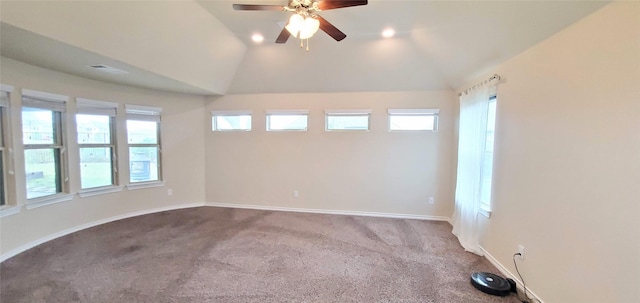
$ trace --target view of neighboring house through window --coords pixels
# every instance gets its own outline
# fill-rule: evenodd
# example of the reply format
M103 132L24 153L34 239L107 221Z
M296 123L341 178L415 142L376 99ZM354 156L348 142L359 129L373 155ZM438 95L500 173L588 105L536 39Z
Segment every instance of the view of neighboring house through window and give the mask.
M23 90L22 124L26 179L26 189L27 199L53 195L64 192L65 182L67 181L64 140L62 131L64 122L63 115L65 111L67 97L28 90Z
M490 210L491 196L492 174L493 170L494 148L495 125L496 117L496 97L492 97L488 103L487 124L486 138L482 167L480 195L482 209Z
M161 108L153 107L130 105L125 106L127 117L127 139L129 150L129 162L130 176L129 180L131 183L157 181L161 181L161 165L160 124L160 118Z
M77 98L78 114L76 114L77 138L80 158L81 188L85 189L116 185L115 162L116 158L115 133L114 128L117 104L113 103Z
M212 111L212 131L251 131L251 111L239 110L240 111L233 110L223 111Z
M278 111L267 111L267 131L282 131L287 130L302 131L306 131L308 128L308 117L309 113L308 110L280 110Z
M437 130L437 119L439 111L438 109L388 109L389 119L389 131L414 131L430 130L434 131Z
M347 131L364 131L369 130L369 119L372 111L368 109L345 109L343 110L325 110L325 130L330 131L338 130Z

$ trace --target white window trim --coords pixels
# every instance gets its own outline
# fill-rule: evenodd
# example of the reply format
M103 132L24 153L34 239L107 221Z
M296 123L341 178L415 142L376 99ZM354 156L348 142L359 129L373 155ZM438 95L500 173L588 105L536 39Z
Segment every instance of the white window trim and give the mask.
M119 178L117 169L118 161L118 157L117 153L118 149L116 137L117 133L116 125L117 103L81 98L76 98L77 104L78 106L76 115L90 115L109 116L109 129L111 141L109 144L93 144L77 143L79 153L84 148L100 147L101 148L110 148L112 153L111 166L111 172L113 173L112 184L106 186L115 187L119 182ZM85 189L81 189L81 192L91 192L92 188L87 188ZM76 137L78 135L78 131L76 127ZM82 181L82 171L80 174L80 178ZM104 187L97 187L96 189L105 188ZM77 116L76 118L76 125L77 127ZM81 193L80 197L84 197ZM78 164L81 165L80 161Z
M22 205L5 205L1 208L0 209L0 218L1 218L17 214L21 211L22 207Z
M212 121L211 130L214 132L248 132L252 131L253 125L253 116L251 110L215 110L211 111ZM251 116L251 122L248 129L214 129L213 118L222 116L224 117L233 116Z
M157 141L155 144L131 143L128 142L128 128L127 131L127 147L129 160L128 164L130 167L130 149L132 146L137 147L157 147L158 151L158 180L136 182L132 184L130 171L129 173L128 180L129 184L127 186L128 190L131 185L157 183L161 183L163 184L158 186L164 186L162 171L164 167L162 152L162 143L161 136L162 132L161 121L161 117L162 107L157 107L125 104L125 110L127 115L126 120L145 121L157 122Z
M439 116L440 109L388 109L387 127L389 132L438 132ZM434 119L433 125L433 129L425 129L421 130L419 129L405 130L397 129L391 130L391 117L394 116L432 116Z
M308 131L309 110L266 110L266 131L271 132L303 132ZM270 126L270 117L274 115L277 116L307 116L307 124L305 128L299 129L272 129L268 126Z
M134 183L126 185L128 191L129 190L135 190L148 188L161 187L165 186L167 184L163 181L149 181L151 182L146 182Z
M29 199L25 206L27 210L31 210L37 208L49 205L74 200L74 194L62 193L57 194L48 196Z
M78 192L78 195L82 198L112 193L119 192L123 191L123 186L104 186L106 187L101 187L86 189L84 189Z
M22 97L37 99L46 101L53 102L65 103L69 101L69 97L68 96L51 93L39 91L28 89L22 89Z
M491 207L492 201L484 201L480 200L480 207L479 211L480 213L488 218L490 218L491 214ZM492 177L491 188L489 189L490 193L490 200L493 200L493 190L494 184L493 180L494 176L494 167L492 167L492 174L491 179ZM495 93L492 93L489 100L489 103L493 102L497 102L497 97ZM495 152L493 155L493 160L495 161ZM497 111L496 114L497 116ZM495 125L494 128L495 130ZM485 149L486 151L486 146ZM495 162L494 164L495 167ZM482 177L481 180L482 182Z
M486 206L488 205L483 204L480 206L479 213L481 214L488 218L492 217L491 216L491 210Z
M371 117L372 109L325 109L325 131L330 132L369 132L371 128ZM331 116L367 116L367 129L330 129L328 125L328 118Z

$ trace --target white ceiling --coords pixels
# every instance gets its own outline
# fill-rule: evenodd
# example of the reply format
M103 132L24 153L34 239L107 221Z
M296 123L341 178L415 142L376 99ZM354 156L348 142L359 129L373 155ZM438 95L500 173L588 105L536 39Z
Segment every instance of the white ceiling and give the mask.
M247 46L243 54L237 47L226 52L193 54L183 48L171 48L168 41L149 41L161 46L164 42L174 51L169 59L204 68L215 69L225 68L226 77L198 79L185 76L184 71L173 73L174 65L163 68L145 68L139 58L97 48L91 49L72 39L63 39L53 33L33 27L21 30L20 21L11 22L12 16L3 14L0 41L1 55L21 61L93 79L171 91L209 95L255 93L378 91L457 89L468 82L605 5L608 2L586 1L410 1L370 0L368 5L325 11L319 14L347 34L347 38L339 43L320 31L310 39L310 52L300 49L299 41L291 37L286 45L273 43L291 12L233 11L232 3L285 5L287 1L240 0L236 1L218 0L214 1L198 1L199 9L209 13L215 20L195 25L188 15L193 13L193 6L179 18L181 5L172 5L172 18L136 18L129 21L139 27L188 29L182 35L198 38L193 28L216 26L220 22L227 32L219 34L217 30L209 45L219 48L227 48L240 42ZM86 69L87 62L102 63L130 71L126 76L103 75ZM398 34L393 38L381 39L380 32L386 27L393 27ZM266 38L262 44L254 44L250 38L253 33L261 33ZM215 89L206 88L205 81L224 81ZM85 32L94 30L90 24L70 24L69 28L81 26ZM138 40L146 37L119 30L116 35L129 35ZM72 14L76 4L68 4L61 13ZM148 6L167 5L160 2L143 2ZM91 10L86 1L82 10ZM238 60L229 52L241 55ZM225 61L238 61L230 65ZM106 28L99 28L103 35ZM111 16L119 10L110 11Z

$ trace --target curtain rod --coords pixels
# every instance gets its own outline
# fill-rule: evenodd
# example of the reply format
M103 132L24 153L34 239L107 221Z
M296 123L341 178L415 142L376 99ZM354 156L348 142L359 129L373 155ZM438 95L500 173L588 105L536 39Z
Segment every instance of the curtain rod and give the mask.
M489 78L471 87L466 89L462 92L458 94L458 96L462 96L463 93L466 94L470 91L474 89L482 86L488 83L493 80L498 79L496 80L501 80L501 78L498 74L494 74Z

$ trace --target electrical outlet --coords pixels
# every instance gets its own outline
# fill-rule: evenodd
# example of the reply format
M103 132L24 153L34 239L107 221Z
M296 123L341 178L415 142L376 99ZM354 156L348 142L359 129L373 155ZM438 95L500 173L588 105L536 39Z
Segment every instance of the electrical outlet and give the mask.
M517 252L517 253L521 254L518 256L516 256L522 260L524 260L525 253L525 249L523 245L518 245Z
M293 196L294 198L298 198L299 196L299 192L298 190L294 190L293 192Z
M435 202L434 197L429 197L428 202L430 204L434 204Z

